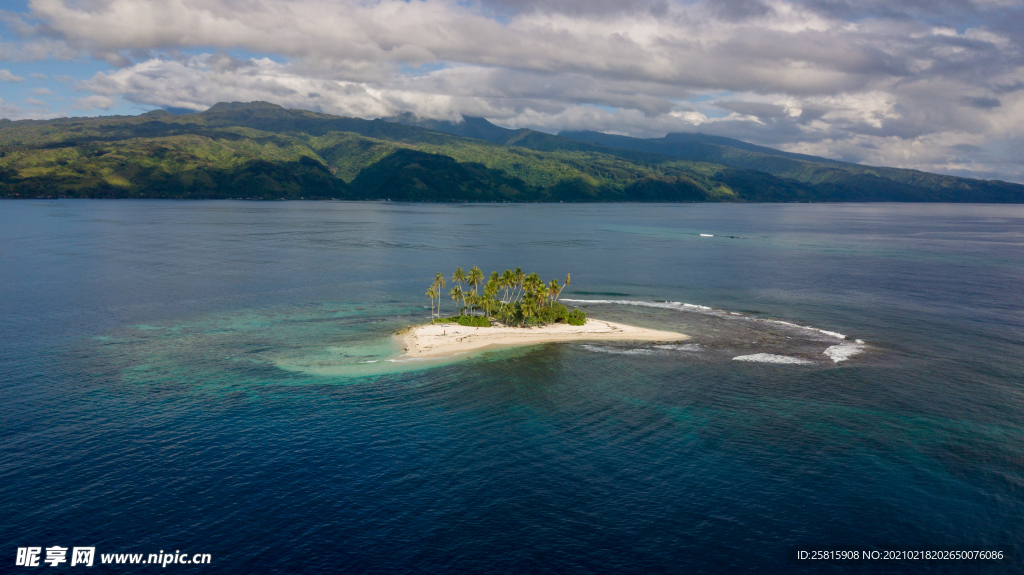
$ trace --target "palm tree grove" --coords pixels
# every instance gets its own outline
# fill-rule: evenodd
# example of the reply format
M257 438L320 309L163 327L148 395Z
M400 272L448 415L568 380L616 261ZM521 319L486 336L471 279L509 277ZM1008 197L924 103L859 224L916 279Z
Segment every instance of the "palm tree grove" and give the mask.
M546 284L537 273L526 274L518 266L515 270L507 269L502 273L492 272L486 282L481 268L474 266L467 273L459 266L451 276L452 287L447 294L453 302L458 315L441 318L441 305L447 283L444 273L437 273L425 294L431 301L431 322L457 323L466 326L489 327L495 321L508 326L530 326L558 323L580 326L586 322L586 314L578 309L571 310L557 301L561 292L571 281L568 273L563 286L555 278Z

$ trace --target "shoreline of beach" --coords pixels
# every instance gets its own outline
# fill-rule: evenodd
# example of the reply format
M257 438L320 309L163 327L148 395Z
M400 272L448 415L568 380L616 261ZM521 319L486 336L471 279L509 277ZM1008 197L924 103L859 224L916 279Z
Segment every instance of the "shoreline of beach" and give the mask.
M439 358L487 348L497 348L572 341L641 341L670 342L687 340L689 336L676 332L656 330L590 318L583 326L573 326L562 323L531 327L510 327L504 326L482 327L466 327L454 323L440 324L429 324L410 328L396 334L402 350L401 358Z

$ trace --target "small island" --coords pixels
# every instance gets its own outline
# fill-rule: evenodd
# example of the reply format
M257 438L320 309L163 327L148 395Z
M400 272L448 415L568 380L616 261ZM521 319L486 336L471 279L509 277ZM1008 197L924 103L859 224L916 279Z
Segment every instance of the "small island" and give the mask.
M473 266L467 274L459 267L452 276L453 287L448 294L455 303L459 315L441 319L441 295L446 282L444 274L438 273L425 294L431 301L431 319L429 324L409 328L396 334L406 358L437 358L488 348L507 347L569 341L634 341L665 342L686 340L690 337L682 333L656 330L588 318L582 310L568 308L557 301L561 291L572 281L568 273L564 285L555 280L544 283L537 274L526 274L519 268L501 273L493 272L485 284L481 269ZM477 289L483 284L483 294Z

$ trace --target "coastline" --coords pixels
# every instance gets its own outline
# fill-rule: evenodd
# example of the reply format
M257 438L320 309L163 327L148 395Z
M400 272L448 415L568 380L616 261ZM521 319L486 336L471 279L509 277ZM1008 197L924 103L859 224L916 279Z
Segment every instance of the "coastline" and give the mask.
M401 358L439 358L487 348L511 347L547 343L574 341L679 341L690 339L686 334L651 329L610 322L591 318L582 326L573 326L561 323L535 327L469 327L456 324L429 324L410 328L395 335L403 351Z

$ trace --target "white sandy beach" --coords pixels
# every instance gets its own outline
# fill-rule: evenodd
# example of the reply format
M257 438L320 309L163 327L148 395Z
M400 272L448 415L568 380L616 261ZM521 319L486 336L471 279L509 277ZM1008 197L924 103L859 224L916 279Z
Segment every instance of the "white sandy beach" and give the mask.
M680 341L690 337L681 333L655 330L589 318L583 326L572 326L560 323L539 327L516 328L510 327L468 327L455 324L429 324L413 328L397 335L403 350L402 358L426 358L441 357L493 347L509 347L551 342L580 341Z

